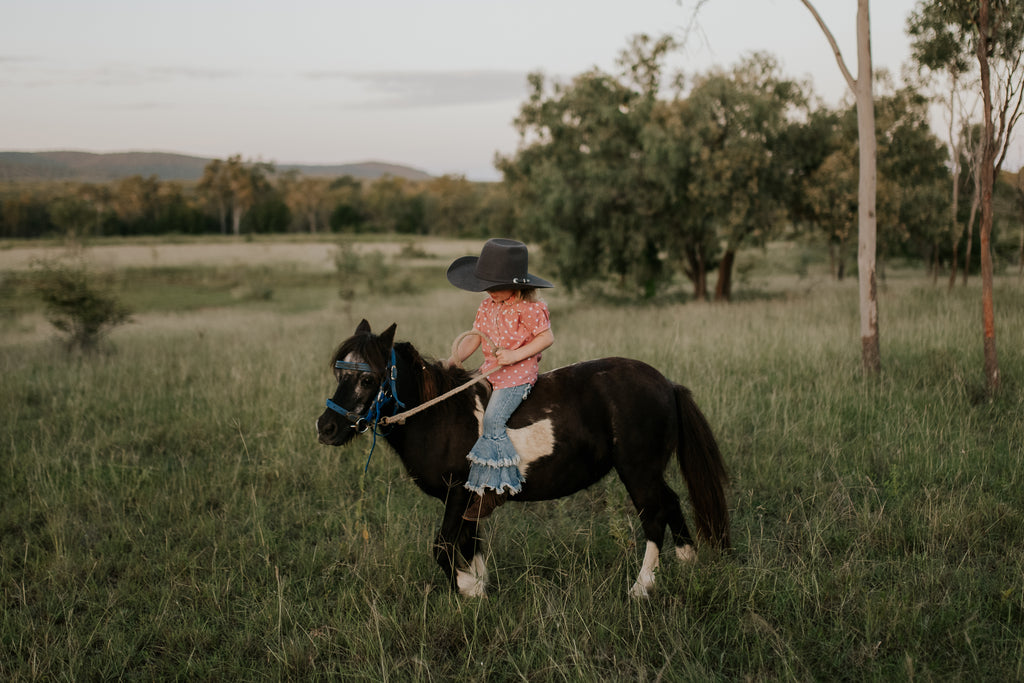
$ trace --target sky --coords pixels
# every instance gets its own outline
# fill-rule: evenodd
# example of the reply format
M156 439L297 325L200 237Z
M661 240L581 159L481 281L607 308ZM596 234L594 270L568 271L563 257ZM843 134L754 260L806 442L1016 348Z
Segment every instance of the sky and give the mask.
M341 164L373 160L408 165L435 175L456 174L475 180L497 180L494 156L514 154L519 139L512 123L528 93L526 75L536 71L561 82L595 67L610 72L632 36L672 34L686 43L668 64L691 75L718 66L729 69L754 50L774 54L786 76L811 80L815 91L831 107L841 102L848 91L829 44L801 0L707 0L694 18L695 0L174 0L0 0L0 151L73 150L95 152L158 151L222 158L234 155L282 164ZM896 75L910 57L904 22L917 0L875 0L871 3L872 49L875 68L887 67ZM850 71L856 73L856 0L816 0L815 5L834 34Z

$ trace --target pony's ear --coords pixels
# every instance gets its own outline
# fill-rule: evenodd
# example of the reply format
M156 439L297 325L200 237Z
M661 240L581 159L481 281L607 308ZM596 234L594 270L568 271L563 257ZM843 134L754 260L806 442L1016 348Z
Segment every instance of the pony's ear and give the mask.
M355 332L356 335L363 334L367 334L367 335L371 333L371 329L370 325L366 319L363 319L359 324Z
M386 349L390 349L393 345L397 324L394 323L384 331L378 338Z

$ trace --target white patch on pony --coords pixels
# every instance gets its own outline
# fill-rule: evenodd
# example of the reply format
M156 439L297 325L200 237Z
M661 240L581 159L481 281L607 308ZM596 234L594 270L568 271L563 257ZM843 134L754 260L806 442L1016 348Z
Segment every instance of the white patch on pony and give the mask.
M653 589L655 581L655 571L659 564L660 549L657 544L652 541L647 541L643 564L639 575L636 581L629 591L629 595L634 598L645 598L649 597L649 592Z
M459 569L456 573L456 580L460 594L467 597L487 597L487 591L486 586L488 578L488 574L487 569L481 554L477 553L464 571Z
M527 471L530 465L540 459L551 455L554 451L555 439L552 419L543 419L522 428L508 429L509 437L520 459L519 467L522 478L526 479ZM478 422L478 437L483 431L483 420L484 408L478 396L474 413Z
M675 546L675 553L678 560L683 563L692 563L696 562L698 558L697 554L692 545L688 544L682 546Z

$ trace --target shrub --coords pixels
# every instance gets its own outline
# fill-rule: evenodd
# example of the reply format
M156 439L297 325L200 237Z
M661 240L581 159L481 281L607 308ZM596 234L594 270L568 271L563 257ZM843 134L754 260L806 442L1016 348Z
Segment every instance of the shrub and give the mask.
M86 351L93 351L104 334L112 328L130 320L130 312L84 264L69 264L57 262L48 262L40 265L40 272L36 288L47 309L47 318L65 337L68 348Z

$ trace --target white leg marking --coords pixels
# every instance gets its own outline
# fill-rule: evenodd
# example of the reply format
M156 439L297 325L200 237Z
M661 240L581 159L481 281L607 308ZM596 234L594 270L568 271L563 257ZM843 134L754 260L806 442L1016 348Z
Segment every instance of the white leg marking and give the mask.
M654 588L655 578L655 571L659 564L660 547L652 541L647 541L644 558L641 570L637 580L629 591L630 596L636 598L645 598L649 596L649 591Z
M465 570L457 570L456 579L460 594L469 597L487 597L487 591L486 586L488 578L488 573L482 555L478 553L473 558Z
M683 563L692 563L698 560L697 554L692 545L688 544L683 546L675 546L675 552L678 560Z

